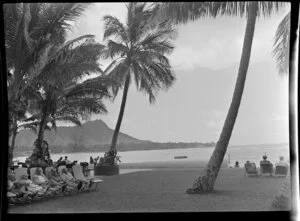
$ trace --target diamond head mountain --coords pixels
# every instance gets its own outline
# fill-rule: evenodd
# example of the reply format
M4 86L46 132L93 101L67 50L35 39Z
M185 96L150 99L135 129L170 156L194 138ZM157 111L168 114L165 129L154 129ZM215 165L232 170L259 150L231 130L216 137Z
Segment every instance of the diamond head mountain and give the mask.
M65 152L83 152L87 151L92 152L96 151L100 152L108 150L113 134L113 129L109 128L102 120L97 120L93 121L89 121L85 123L80 127L76 126L70 127L63 126L61 127L57 127L57 130L45 131L45 139L47 141L52 152L56 153ZM178 148L186 148L204 146L214 146L214 142L206 143L160 143L144 140L140 140L124 133L120 132L118 136L118 143L117 148L119 151L138 150L163 149ZM16 139L15 151L17 155L24 155L24 153L32 151L34 142L37 137L37 134L30 130L21 130L17 136Z

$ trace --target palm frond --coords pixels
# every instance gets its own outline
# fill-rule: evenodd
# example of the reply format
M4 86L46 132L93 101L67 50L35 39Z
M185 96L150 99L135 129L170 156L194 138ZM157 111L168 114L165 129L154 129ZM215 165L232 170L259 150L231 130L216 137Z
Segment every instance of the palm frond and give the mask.
M78 46L74 48L69 50L65 53L61 54L60 60L54 59L50 62L46 66L40 76L41 79L47 79L48 83L52 81L54 85L60 82L66 82L83 77L84 75L88 75L92 73L103 73L102 69L99 66L98 61L101 55L104 46L100 44L96 43L83 43Z
M67 116L63 116L65 117L58 117L57 116L56 121L67 122L69 122L75 124L76 126L80 126L82 125L79 119L75 117Z
M273 50L273 55L276 59L277 63L277 68L279 72L280 75L288 74L289 72L289 57L290 37L290 11L283 19L280 23L276 31L274 44L273 45L274 49Z
M107 46L109 50L109 56L113 59L115 56L120 55L122 58L129 50L125 45L115 42L111 40L109 40L107 44Z
M123 59L121 60L115 64L113 69L111 69L107 74L106 72L106 76L112 79L117 82L121 82L119 83L122 84L125 82L126 75L128 71L128 67L129 67L126 59Z
M115 17L108 15L107 15L103 17L104 25L104 31L103 40L105 40L109 38L110 37L114 37L118 39L119 40L127 42L128 40L128 38L126 30L122 23Z
M163 21L169 18L176 24L182 23L184 24L190 21L196 20L202 17L215 17L219 15L222 16L241 16L239 17L247 16L248 12L249 4L256 4L257 8L257 17L264 17L269 16L273 13L275 13L281 9L286 3L282 2L165 2L158 4L159 10L156 11L152 18L152 22Z
M39 123L40 122L31 122L33 123L28 123L20 125L18 128L18 130L26 129L30 129L31 130L36 134L37 134L37 130Z

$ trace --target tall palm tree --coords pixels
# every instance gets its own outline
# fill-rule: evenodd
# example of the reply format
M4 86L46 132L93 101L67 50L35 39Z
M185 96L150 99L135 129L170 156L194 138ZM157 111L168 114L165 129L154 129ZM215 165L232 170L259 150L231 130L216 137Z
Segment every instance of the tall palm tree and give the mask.
M23 104L22 94L31 83L40 73L47 63L56 45L60 45L65 41L66 31L72 27L70 22L76 21L90 4L68 3L18 3L14 4L4 4L4 24L6 59L6 65L8 76L8 104L15 103L21 114L24 104ZM9 120L9 129L12 123L16 122L10 113Z
M270 2L205 2L199 3L193 2L183 3L162 3L158 5L158 9L156 15L157 19L162 19L169 17L177 23L185 23L191 20L195 20L199 18L207 16L214 17L218 15L245 16L247 17L247 21L242 52L236 83L231 103L219 139L206 167L194 182L192 188L187 189L187 193L191 194L209 192L213 191L215 182L226 152L237 116L245 84L250 58L255 25L257 17L262 16L270 16L273 12L278 10L284 3Z
M106 70L107 74L118 82L122 84L123 88L123 95L120 110L111 143L110 149L110 153L115 152L116 148L117 140L121 125L127 98L128 90L133 79L138 90L144 92L149 95L149 102L153 104L157 92L161 89L166 89L171 86L175 79L168 58L164 55L169 53L174 49L168 37L174 37L175 32L171 24L165 21L160 22L154 25L150 25L148 21L151 17L153 8L146 6L146 3L129 3L127 6L128 11L127 16L127 22L125 26L115 17L108 15L103 18L105 23L104 38L107 43L107 55L114 59Z

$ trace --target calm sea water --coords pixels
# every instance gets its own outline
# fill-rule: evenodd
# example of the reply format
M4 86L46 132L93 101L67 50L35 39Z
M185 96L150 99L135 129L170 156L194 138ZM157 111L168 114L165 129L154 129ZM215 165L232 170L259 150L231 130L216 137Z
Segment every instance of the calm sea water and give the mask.
M203 147L199 148L174 149L158 150L130 151L123 152L119 151L118 153L121 157L122 163L130 163L153 162L172 162L176 161L175 156L185 156L189 157L184 161L205 160L209 160L210 157L214 149L213 147ZM289 162L289 145L283 145L281 146L265 146L261 147L259 146L244 147L246 146L234 147L228 147L225 158L228 161L230 157L230 165L234 165L235 161L239 161L240 165L242 165L248 160L255 162L258 166L261 159L262 161L262 156L266 153L270 161L275 163L280 158L278 157L283 156ZM94 153L75 153L55 154L51 154L51 158L55 161L61 157L68 156L68 159L71 161L77 160L79 162L89 162L90 156L94 158L98 156L104 156L104 152ZM27 156L22 157L18 157L15 159L24 162Z

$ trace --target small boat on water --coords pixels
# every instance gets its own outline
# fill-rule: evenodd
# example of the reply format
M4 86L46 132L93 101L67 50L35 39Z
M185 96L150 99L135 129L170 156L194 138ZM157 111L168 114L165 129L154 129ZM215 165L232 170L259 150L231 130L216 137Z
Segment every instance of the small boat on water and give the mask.
M175 156L174 159L185 159L189 157L186 156Z

